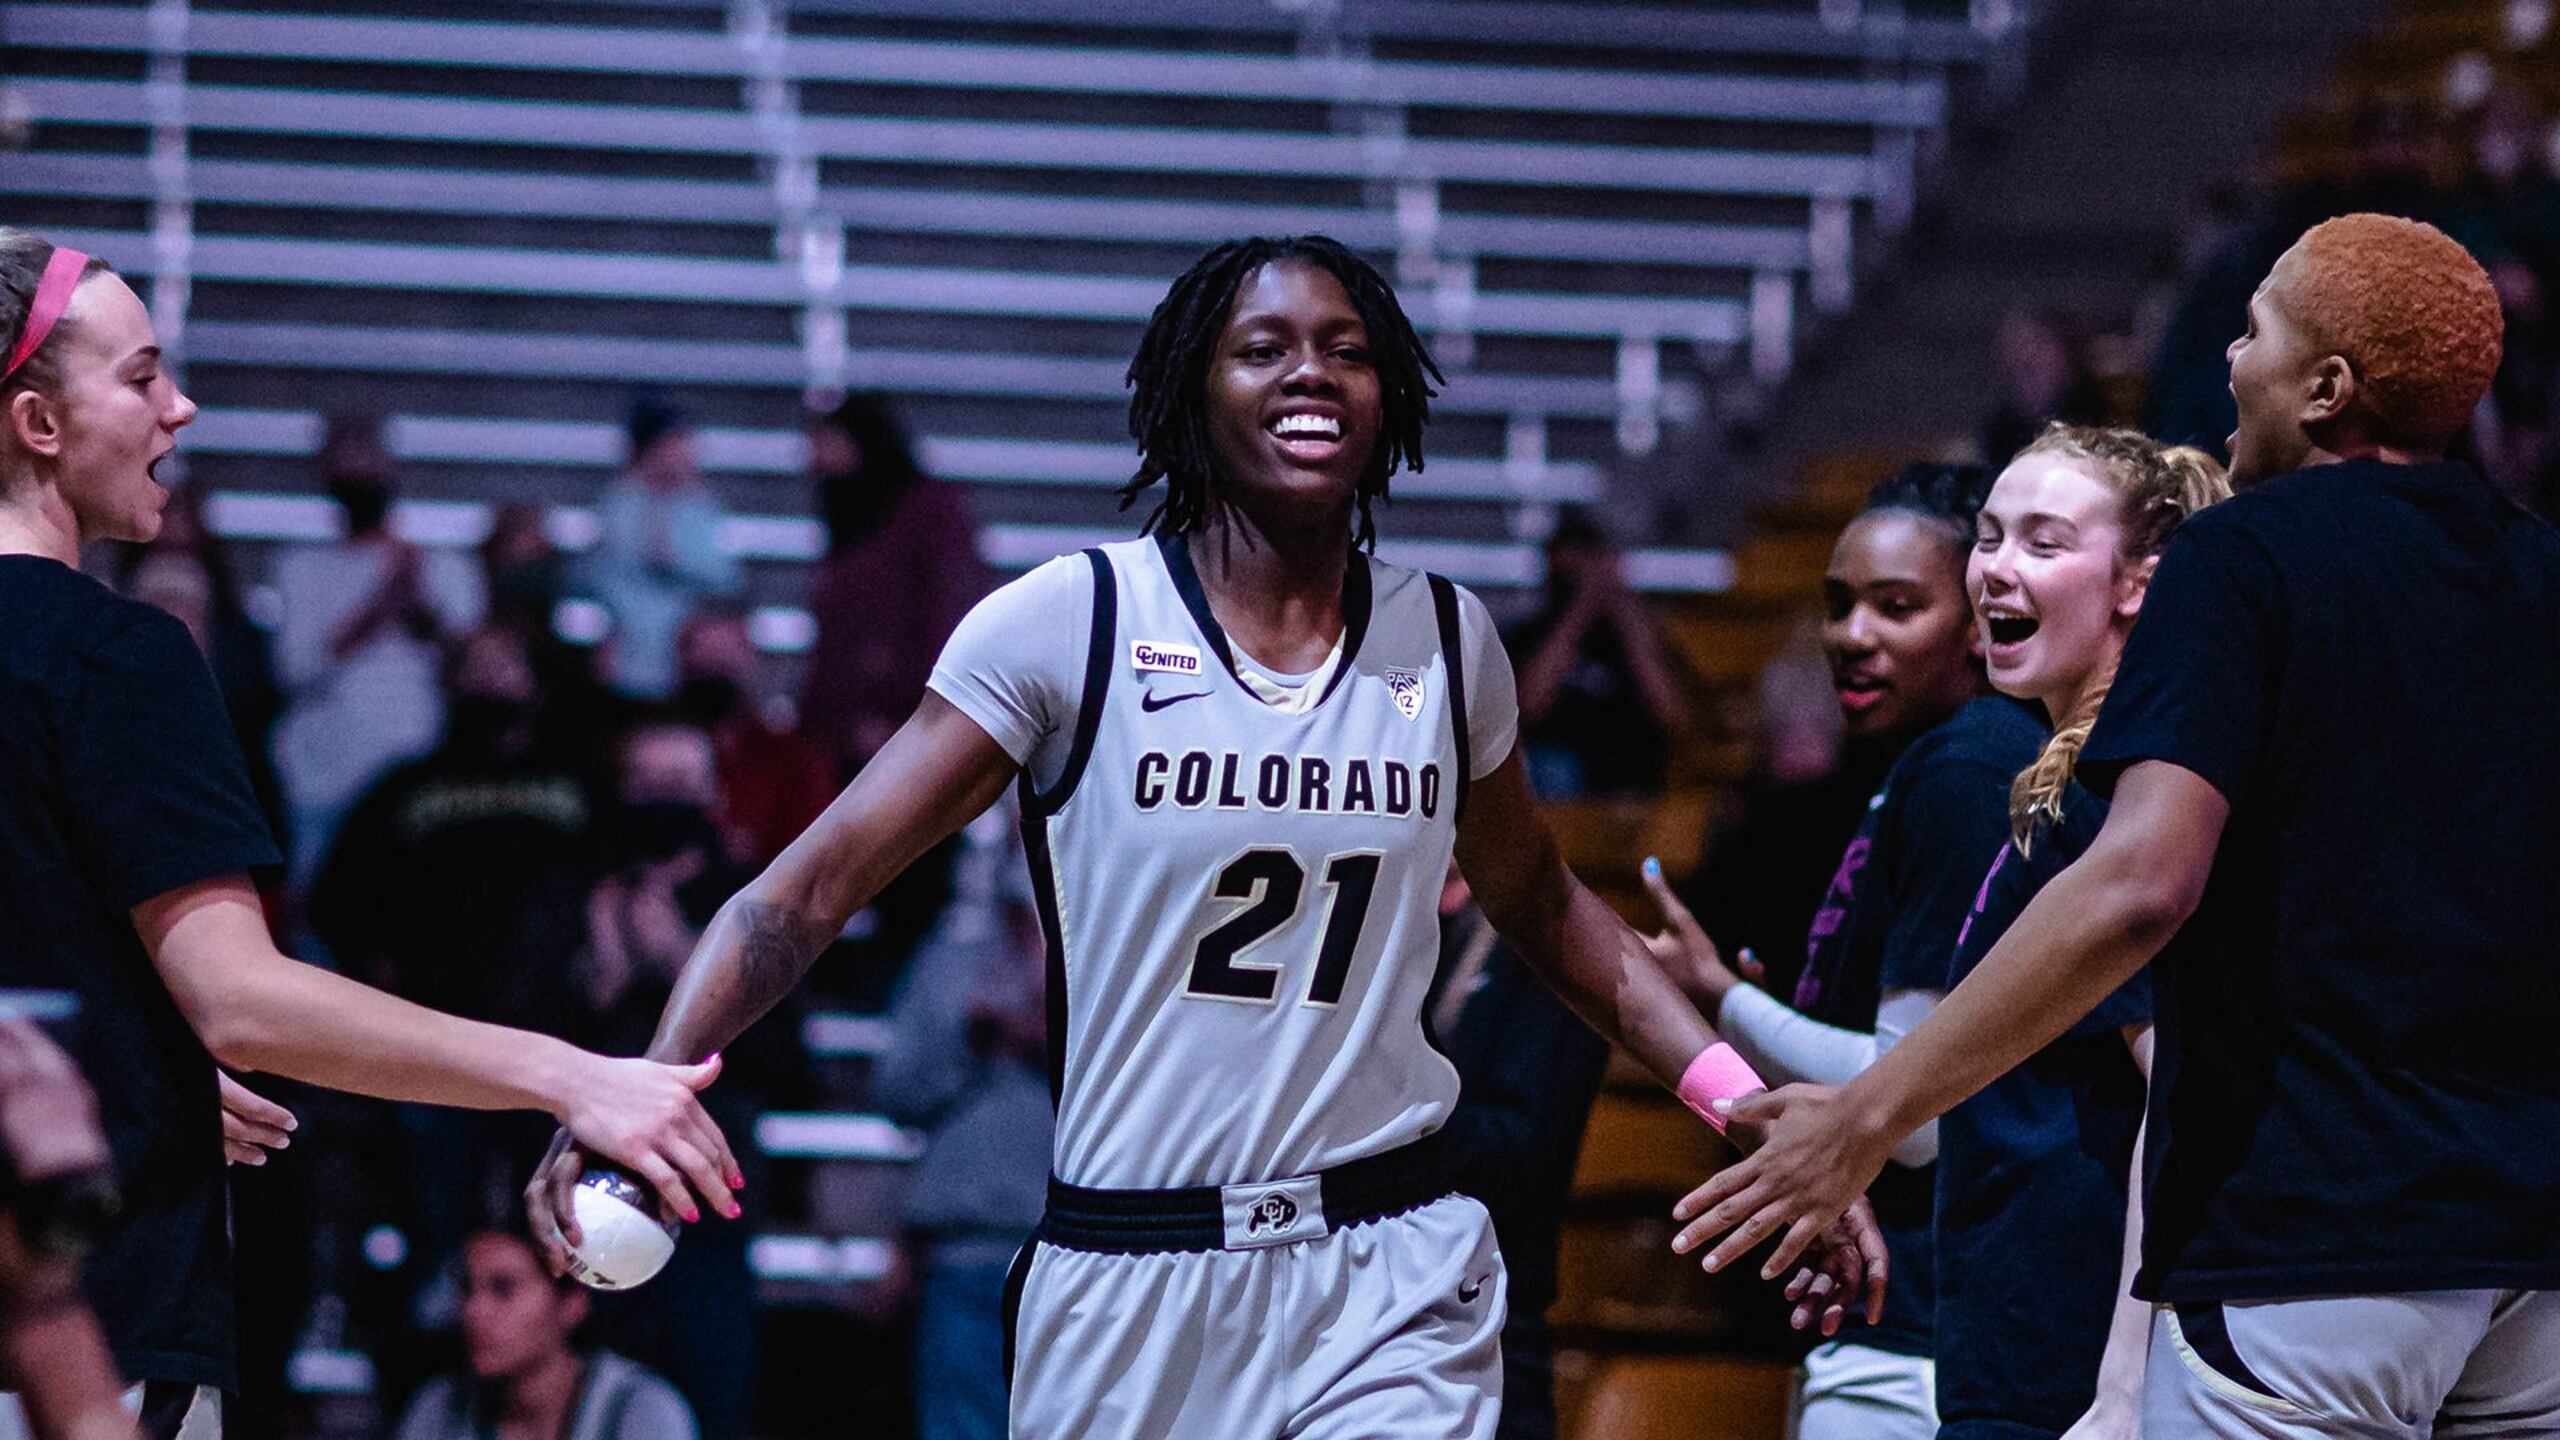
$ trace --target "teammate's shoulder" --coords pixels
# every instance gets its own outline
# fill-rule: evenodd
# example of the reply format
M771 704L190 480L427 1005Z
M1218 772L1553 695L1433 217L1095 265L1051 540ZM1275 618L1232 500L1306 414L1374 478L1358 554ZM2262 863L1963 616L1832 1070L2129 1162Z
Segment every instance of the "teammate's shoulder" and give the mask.
M2040 750L2048 731L2027 705L2003 695L1988 695L1973 700L1912 742L1896 767L1905 771L1906 780L1938 769L1980 766L2008 773L2020 768Z

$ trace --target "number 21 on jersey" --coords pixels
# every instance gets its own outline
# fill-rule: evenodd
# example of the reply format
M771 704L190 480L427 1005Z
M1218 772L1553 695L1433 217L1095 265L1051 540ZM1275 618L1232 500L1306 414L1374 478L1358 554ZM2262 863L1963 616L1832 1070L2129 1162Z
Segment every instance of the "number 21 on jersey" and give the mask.
M1307 888L1307 868L1294 851L1280 846L1246 850L1217 873L1211 891L1219 899L1249 902L1202 937L1194 950L1185 997L1268 1004L1274 1001L1286 965L1242 961L1240 957L1288 923L1298 914ZM1351 851L1330 856L1321 869L1326 917L1302 1004L1326 1008L1337 1005L1345 988L1384 857L1379 851Z

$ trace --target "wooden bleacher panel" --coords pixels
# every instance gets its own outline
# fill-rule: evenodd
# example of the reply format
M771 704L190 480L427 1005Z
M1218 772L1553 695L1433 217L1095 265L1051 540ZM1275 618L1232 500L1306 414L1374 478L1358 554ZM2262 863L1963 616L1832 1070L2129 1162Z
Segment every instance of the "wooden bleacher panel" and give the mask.
M1569 1440L1780 1440L1786 1432L1792 1368L1778 1362L1725 1357L1624 1355L1600 1361L1584 1385L1577 1412L1562 1431Z

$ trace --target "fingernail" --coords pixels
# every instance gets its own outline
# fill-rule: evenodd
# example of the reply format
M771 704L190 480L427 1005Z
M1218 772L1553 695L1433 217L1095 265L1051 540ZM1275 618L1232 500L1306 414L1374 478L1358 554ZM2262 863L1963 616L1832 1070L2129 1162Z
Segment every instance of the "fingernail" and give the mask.
M1729 1114L1733 1106L1733 1100L1725 1098L1718 1098L1710 1101L1710 1108L1719 1114Z
M1643 872L1647 877L1659 879L1662 873L1660 862L1657 857L1649 856L1643 861L1642 868Z
M1711 1253L1702 1262L1703 1269L1709 1273L1716 1273L1721 1267L1721 1258Z
M742 1174L733 1174L727 1178L727 1183L732 1190L742 1191L746 1186L746 1181Z
M688 1223L699 1223L701 1217L698 1209L688 1206L684 1213L684 1217Z

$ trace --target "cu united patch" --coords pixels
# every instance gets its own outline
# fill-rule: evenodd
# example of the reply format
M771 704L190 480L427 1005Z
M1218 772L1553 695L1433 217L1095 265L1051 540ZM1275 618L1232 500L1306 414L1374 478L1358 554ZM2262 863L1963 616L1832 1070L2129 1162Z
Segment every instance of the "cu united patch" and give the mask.
M1408 721L1417 719L1423 707L1424 681L1418 670L1391 667L1383 669L1383 676L1388 686L1395 709Z

